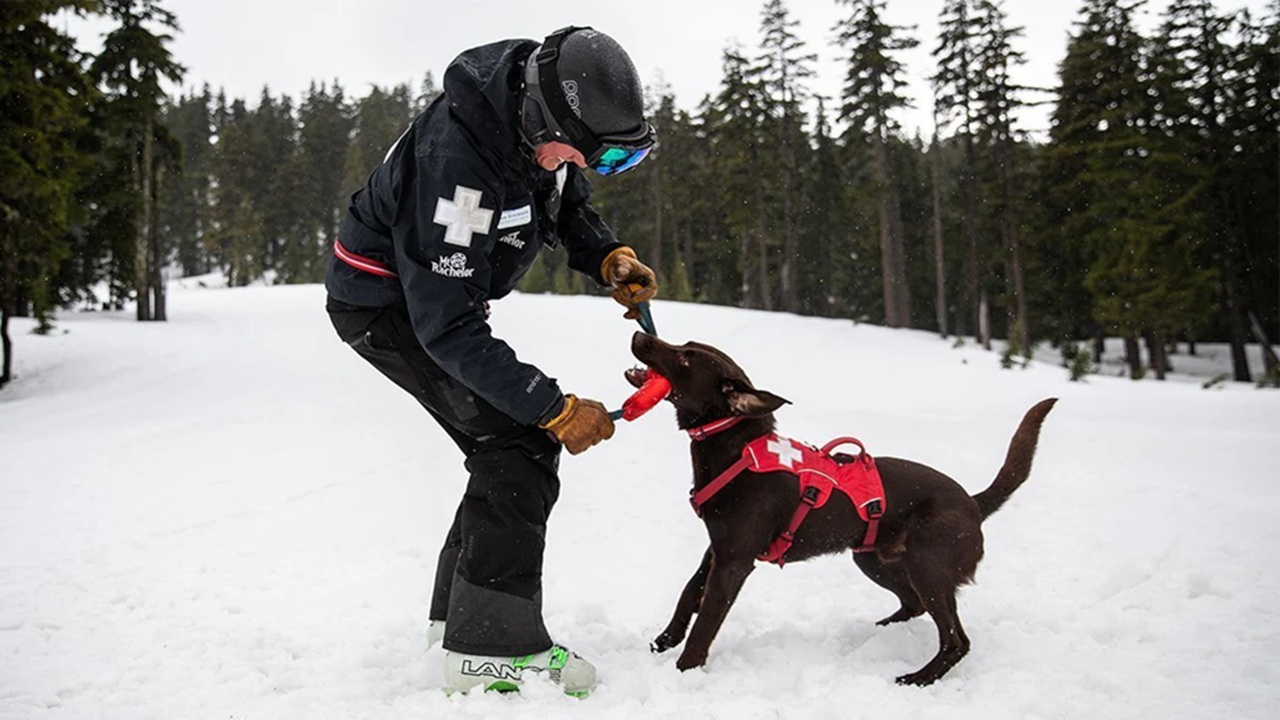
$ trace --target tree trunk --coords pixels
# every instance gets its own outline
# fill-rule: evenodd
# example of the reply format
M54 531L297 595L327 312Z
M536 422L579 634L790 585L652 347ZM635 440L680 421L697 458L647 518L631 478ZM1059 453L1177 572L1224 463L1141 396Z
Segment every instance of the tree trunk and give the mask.
M160 214L158 208L159 189L163 181L163 169L157 169L152 194L151 228L149 233L151 278L150 284L153 296L153 321L167 321L166 289L164 275L165 246L164 239L158 229Z
M796 236L793 218L793 200L788 190L784 202L784 228L782 262L780 270L782 310L797 314L800 310L799 295L797 285L796 261L798 253Z
M654 241L649 264L656 276L661 276L663 267L663 218L663 211L664 197L662 177L663 172L659 170L653 173L652 194L654 209L654 231L653 235Z
M0 388L12 380L12 343L8 332L9 322L15 296L16 260L16 251L11 245L11 240L0 232L0 346L2 346L2 365L0 365ZM7 205L0 204L0 210L6 211L6 215L13 213Z
M990 304L985 290L979 290L978 317L977 337L982 347L987 350L992 350L992 338L990 318Z
M798 251L798 244L795 231L794 190L796 176L794 155L789 142L790 132L789 116L785 112L780 127L782 135L779 139L783 157L783 223L782 254L780 271L780 300L783 311L798 313L800 308L796 266Z
M757 246L756 261L756 288L758 292L758 307L767 311L773 310L771 286L769 279L768 237L765 210L766 205L763 194L763 183L756 183L755 192L756 242Z
M935 266L935 314L938 331L943 338L948 337L944 245L944 240L942 224L941 163L941 153L935 133L932 151L931 173L932 187L932 216L931 221L934 244Z
M773 311L772 293L768 275L768 243L763 214L758 218L758 225L756 234L757 242L757 279L756 286L759 292L758 306L767 311Z
M980 241L977 223L977 214L980 203L975 166L973 141L971 135L967 131L964 135L964 149L965 165L962 175L964 184L965 206L963 211L965 230L968 243L966 263L966 294L967 308L966 313L957 313L957 334L965 334L959 319L967 315L972 319L976 342L980 343L984 348L990 349L990 335L982 330L980 317L985 296L980 290L981 281L980 260Z
M2 368L0 366L0 389L12 379L12 342L8 330L10 316L7 303L0 303L0 344L3 348Z
M1007 273L1008 290L1011 296L1008 308L1009 322L1007 331L1010 339L1025 358L1031 358L1029 322L1017 219L1013 201L1014 194L1012 173L1013 155L1010 138L1001 137L997 151L997 164L1001 194L998 205L1000 209L1000 226L1005 242L1005 248L1008 256Z
M1166 377L1168 367L1164 336L1162 333L1152 331L1144 334L1148 350L1149 364L1155 374L1157 380L1164 381Z
M1270 378L1280 378L1280 359L1272 348L1269 339L1261 322L1254 312L1250 311L1248 315L1252 331L1255 339L1261 346L1265 377Z
M1233 373L1234 381L1251 382L1251 378L1246 351L1248 334L1245 325L1245 313L1241 297L1239 262L1239 247L1236 233L1229 227L1226 232L1227 247L1224 254L1224 267L1223 282L1229 326Z
M1144 374L1139 341L1134 333L1130 332L1124 336L1125 359L1129 368L1129 375L1131 380L1140 380Z
M880 229L883 295L885 307L885 322L888 327L908 327L910 322L909 293L907 285L900 213L887 141L881 138L876 141L875 171L879 189L877 206Z
M136 189L142 203L139 217L135 218L136 238L135 244L134 271L136 306L136 320L141 321L151 320L150 266L151 254L151 212L152 208L151 185L153 140L151 119L147 118L142 131L140 157L135 163L137 185Z

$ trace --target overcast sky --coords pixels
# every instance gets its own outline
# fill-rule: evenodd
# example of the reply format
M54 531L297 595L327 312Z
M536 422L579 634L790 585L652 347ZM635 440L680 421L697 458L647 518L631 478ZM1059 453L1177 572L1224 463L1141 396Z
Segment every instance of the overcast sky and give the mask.
M428 68L439 82L449 61L465 48L499 39L523 36L538 39L564 24L590 25L616 38L630 53L647 85L666 83L682 108L692 109L704 95L715 92L721 76L721 51L736 40L752 51L759 45L762 0L646 0L621 3L593 0L161 0L161 5L177 16L181 29L170 46L175 58L188 69L183 88L197 89L205 83L254 104L265 84L274 95L301 96L312 81L339 81L351 96L363 96L372 85L387 87L406 82L416 89ZM1005 0L1011 26L1024 28L1025 35L1017 46L1028 60L1014 79L1030 86L1052 87L1081 0ZM936 44L937 17L944 0L889 0L887 14L893 24L912 26L921 46L904 54L916 106L899 117L908 128L929 128L931 107L927 76L934 71L930 53ZM844 64L832 44L832 26L849 11L834 0L788 0L786 6L800 25L796 30L818 57L812 90L835 98L839 93ZM90 50L107 25L62 21ZM1022 120L1025 130L1040 131L1047 127L1047 109L1027 111ZM1219 8L1263 10L1267 0L1218 0ZM1141 23L1152 28L1168 0L1151 0Z

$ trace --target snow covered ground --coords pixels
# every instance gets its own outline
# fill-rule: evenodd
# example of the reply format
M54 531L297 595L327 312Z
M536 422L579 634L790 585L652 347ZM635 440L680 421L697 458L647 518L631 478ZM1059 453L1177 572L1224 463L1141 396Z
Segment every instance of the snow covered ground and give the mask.
M986 526L987 556L959 605L974 650L931 688L897 687L892 677L919 668L936 650L935 628L927 618L883 629L872 623L896 608L895 599L860 575L846 555L756 571L727 619L704 669L679 673L672 654L652 655L647 643L664 626L705 545L704 530L687 505L688 451L668 405L619 428L614 440L562 463L563 489L549 529L544 600L554 637L598 664L602 686L581 702L536 683L519 696L444 696L441 650L425 650L426 614L435 555L465 482L458 452L415 403L343 347L327 323L320 286L173 290L168 324L138 324L128 312L64 314L51 337L31 336L29 321L14 322L18 379L0 393L0 717L7 718L860 718L1274 718L1280 705L1280 393L1232 383L1202 390L1199 378L1135 383L1106 374L1075 384L1052 362L1002 371L998 355L917 332L717 307L654 303L658 329L670 341L709 341L737 358L758 385L794 401L778 413L782 433L818 444L844 433L859 436L874 454L908 456L945 470L973 492L990 483L1023 411L1045 396L1062 398L1046 422L1032 478ZM494 305L495 331L571 391L617 407L631 390L622 378L633 326L608 299L517 295Z

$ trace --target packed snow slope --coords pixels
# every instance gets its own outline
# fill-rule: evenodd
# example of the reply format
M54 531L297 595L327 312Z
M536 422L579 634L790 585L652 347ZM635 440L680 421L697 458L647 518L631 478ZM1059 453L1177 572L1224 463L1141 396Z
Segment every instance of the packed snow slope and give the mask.
M545 616L555 638L598 664L602 684L590 698L575 701L538 682L517 696L442 694L442 650L425 648L426 613L437 551L466 482L459 452L417 405L339 342L324 314L322 287L174 288L168 323L139 324L128 313L64 313L51 336L32 336L29 321L14 321L18 378L0 393L0 718L299 718L922 718L1274 718L1280 705L1280 393L1234 383L1203 390L1200 378L1132 382L1106 373L1076 384L1052 361L1001 370L997 354L925 333L737 309L656 301L653 312L663 338L711 342L737 359L757 385L793 401L777 413L781 433L813 443L854 434L876 455L908 457L935 466L975 493L992 481L1022 413L1045 396L1061 399L1046 421L1031 479L984 527L987 556L958 603L973 651L941 681L927 688L896 686L893 677L920 668L936 650L935 626L926 617L883 629L873 623L897 608L895 599L860 574L847 555L758 570L749 579L701 670L677 672L672 653L649 652L706 545L705 530L688 506L688 442L665 403L584 455L563 458L561 498L550 521L545 569ZM494 331L572 392L618 407L631 390L622 377L634 326L608 298L517 295L493 305Z

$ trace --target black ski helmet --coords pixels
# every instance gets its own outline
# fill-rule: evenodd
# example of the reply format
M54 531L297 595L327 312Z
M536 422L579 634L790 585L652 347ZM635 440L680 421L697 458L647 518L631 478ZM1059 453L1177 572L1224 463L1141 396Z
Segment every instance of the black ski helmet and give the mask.
M589 159L606 143L651 147L655 140L653 128L645 119L643 90L636 68L625 50L611 37L589 27L569 26L550 34L530 57L525 68L525 125L531 143L538 144L554 140L572 145Z

